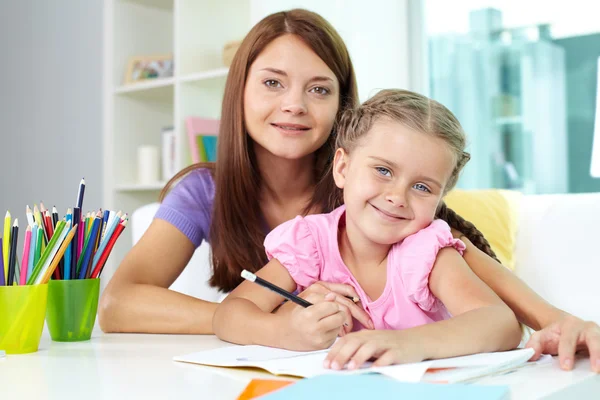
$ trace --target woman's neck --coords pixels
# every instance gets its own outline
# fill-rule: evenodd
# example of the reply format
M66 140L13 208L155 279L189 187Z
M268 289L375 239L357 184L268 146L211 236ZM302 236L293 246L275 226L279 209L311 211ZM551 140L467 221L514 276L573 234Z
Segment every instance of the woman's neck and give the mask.
M352 222L348 220L345 214L341 217L347 222L340 221L338 240L340 253L344 262L349 269L354 272L368 271L385 264L391 245L384 245L376 243L368 239Z
M260 191L261 199L269 203L281 206L288 204L304 203L304 205L308 204L314 193L314 154L309 155L301 159L293 160L285 159L275 156L262 147L254 144L257 163L261 179L261 186Z

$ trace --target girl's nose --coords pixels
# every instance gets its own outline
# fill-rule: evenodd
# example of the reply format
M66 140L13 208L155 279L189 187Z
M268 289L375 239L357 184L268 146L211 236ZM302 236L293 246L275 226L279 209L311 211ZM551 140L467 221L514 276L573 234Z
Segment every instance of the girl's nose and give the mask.
M386 200L390 203L395 207L406 207L407 205L406 197L403 191L396 191L392 193L388 193L386 196Z

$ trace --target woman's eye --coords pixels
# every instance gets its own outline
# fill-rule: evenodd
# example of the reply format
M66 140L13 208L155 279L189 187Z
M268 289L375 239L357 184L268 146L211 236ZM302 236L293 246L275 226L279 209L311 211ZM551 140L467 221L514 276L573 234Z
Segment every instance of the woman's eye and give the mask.
M383 176L391 176L391 171L389 169L382 167L376 167L377 172Z
M431 192L428 187L424 185L419 183L420 184L415 184L413 187L418 190L430 193Z
M281 87L281 85L279 81L271 79L267 80L263 83L268 87L272 87L274 88L278 87Z
M326 95L330 93L330 91L328 88L322 87L316 87L312 89L311 88L311 92L313 92L320 95Z

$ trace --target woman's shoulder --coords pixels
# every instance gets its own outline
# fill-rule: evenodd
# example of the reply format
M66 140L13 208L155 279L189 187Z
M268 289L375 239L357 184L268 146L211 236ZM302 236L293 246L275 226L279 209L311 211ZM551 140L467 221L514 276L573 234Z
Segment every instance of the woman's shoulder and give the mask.
M172 224L188 237L194 244L197 248L207 237L210 229L211 218L215 192L215 185L212 170L207 168L198 168L191 171L187 174L178 182L174 186L164 198L155 217L166 221Z

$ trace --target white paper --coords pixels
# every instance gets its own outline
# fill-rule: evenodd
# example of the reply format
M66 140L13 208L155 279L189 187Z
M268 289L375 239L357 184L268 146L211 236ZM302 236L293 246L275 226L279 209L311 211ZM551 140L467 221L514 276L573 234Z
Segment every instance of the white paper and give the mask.
M524 364L533 354L533 349L525 349L506 352L490 353L485 353L459 357L383 367L367 367L351 371L347 370L337 371L323 368L323 362L327 354L327 350L311 352L299 352L261 346L231 346L175 357L174 360L184 362L215 366L230 367L255 367L263 369L273 374L303 377L310 377L325 374L346 374L379 373L404 382L421 382L429 368L457 368L444 379L456 382L483 376L496 371L514 367Z

